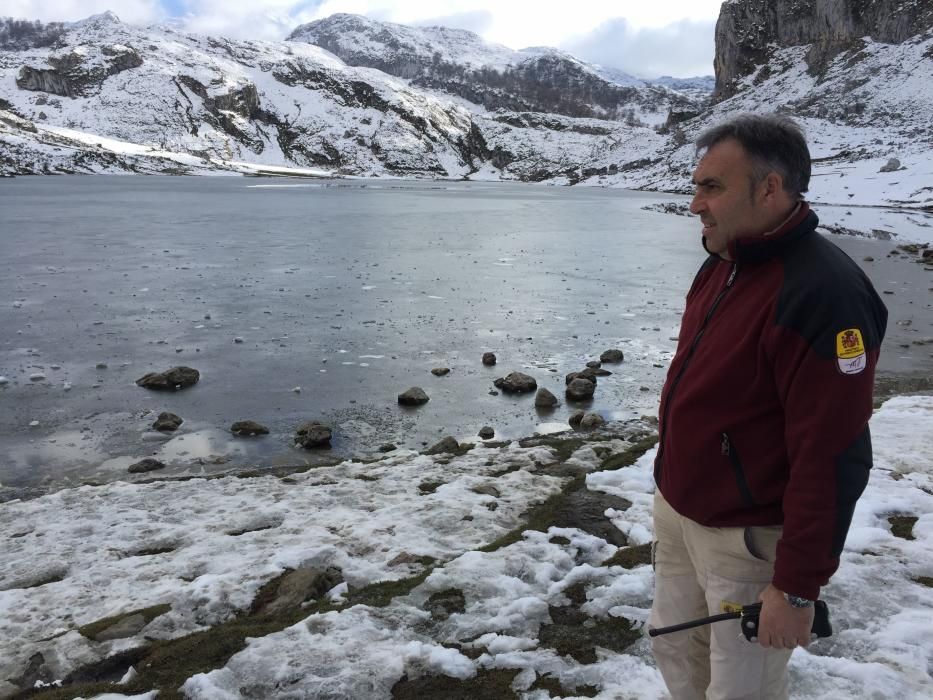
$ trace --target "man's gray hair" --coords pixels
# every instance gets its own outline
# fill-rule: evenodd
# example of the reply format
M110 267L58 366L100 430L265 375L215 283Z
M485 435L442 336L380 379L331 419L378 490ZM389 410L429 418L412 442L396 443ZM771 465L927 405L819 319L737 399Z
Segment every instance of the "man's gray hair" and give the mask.
M807 191L811 174L811 160L803 129L789 117L775 114L742 114L711 128L700 135L696 142L696 149L698 153L728 139L733 139L740 143L748 154L753 164L752 187L758 184L771 172L775 172L782 177L784 191L797 198Z

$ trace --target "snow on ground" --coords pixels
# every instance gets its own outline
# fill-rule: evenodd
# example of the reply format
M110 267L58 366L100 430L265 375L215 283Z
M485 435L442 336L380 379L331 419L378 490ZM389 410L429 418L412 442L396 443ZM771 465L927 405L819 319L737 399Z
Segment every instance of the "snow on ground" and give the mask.
M11 612L0 621L0 678L16 677L30 656L40 649L62 675L75 666L138 644L141 637L98 644L82 638L76 627L115 613L168 602L173 609L144 628L145 637L169 638L222 620L249 603L259 586L288 567L338 565L351 585L412 575L419 567L388 563L402 552L445 560L422 583L384 607L358 605L311 616L279 632L253 639L222 668L188 678L183 691L189 698L289 697L388 698L395 682L424 675L468 679L495 669L517 670L511 687L525 700L544 700L548 691L530 689L538 676L556 678L565 689L594 685L602 698L664 698L665 691L644 637L622 653L600 648L594 663L580 663L540 641L554 609L567 605L571 586L586 590L580 609L596 623L624 617L642 626L651 603L653 572L647 564L630 569L602 565L617 549L602 539L573 528L527 531L520 541L492 552L475 551L507 530L529 503L540 501L561 487L561 479L541 474L538 466L554 461L549 448L521 448L515 443L503 448L480 447L451 461L406 452L369 465L346 463L280 479L272 476L85 487L0 506L0 526L3 532L0 607ZM822 595L830 606L835 635L793 655L790 665L794 698L919 698L933 695L930 661L933 651L933 473L933 396L908 396L889 399L871 420L876 461L866 492L858 503L840 569ZM607 513L634 546L651 542L652 449L631 467L589 474L586 486L631 500L631 508ZM463 610L437 619L429 613L431 595L452 589L463 591ZM893 534L889 516L915 516L911 540ZM597 463L591 446L579 448L574 461L591 468ZM446 482L425 496L417 486L424 481ZM33 588L25 586L56 576L63 580ZM618 440L603 444L618 452L627 444ZM501 495L489 495L492 482Z

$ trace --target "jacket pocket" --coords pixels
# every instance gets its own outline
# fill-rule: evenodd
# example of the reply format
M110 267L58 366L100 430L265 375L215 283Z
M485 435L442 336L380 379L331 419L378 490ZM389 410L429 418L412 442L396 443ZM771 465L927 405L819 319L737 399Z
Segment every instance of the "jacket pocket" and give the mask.
M739 455L728 434L729 433L722 432L721 451L722 455L727 457L730 461L740 495L744 504L749 507L754 507L756 504L752 496Z

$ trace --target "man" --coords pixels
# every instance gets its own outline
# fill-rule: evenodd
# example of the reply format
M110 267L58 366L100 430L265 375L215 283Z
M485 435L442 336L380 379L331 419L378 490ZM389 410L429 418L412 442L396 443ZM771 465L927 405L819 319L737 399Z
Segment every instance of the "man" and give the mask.
M866 484L872 460L869 430L874 372L887 320L886 309L865 275L851 259L815 231L818 221L801 195L807 190L811 166L806 140L797 124L785 117L743 115L705 132L696 143L703 155L693 175L696 191L690 209L702 219L702 243L709 254L687 295L678 346L662 395L655 475L656 589L649 625L659 627L721 612L724 604L762 602L757 643L746 641L736 620L656 637L652 644L660 671L675 700L686 698L779 698L787 696L787 663L794 647L809 644L815 601L837 567L855 504Z

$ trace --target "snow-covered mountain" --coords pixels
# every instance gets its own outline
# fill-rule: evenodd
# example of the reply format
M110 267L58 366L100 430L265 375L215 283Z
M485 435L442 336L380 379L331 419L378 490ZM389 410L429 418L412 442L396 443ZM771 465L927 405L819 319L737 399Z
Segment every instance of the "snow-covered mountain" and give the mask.
M647 124L661 123L672 108L680 111L702 107L708 92L698 100L661 85L652 85L616 70L605 70L582 61L565 52L550 47L532 47L517 51L485 41L473 32L442 27L414 27L372 20L358 15L337 14L298 27L287 39L318 45L330 51L350 65L371 67L411 81L412 85L455 95L492 110L529 111L559 114L563 116L637 120Z

